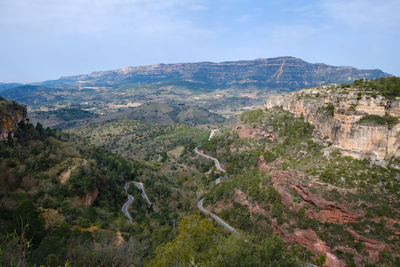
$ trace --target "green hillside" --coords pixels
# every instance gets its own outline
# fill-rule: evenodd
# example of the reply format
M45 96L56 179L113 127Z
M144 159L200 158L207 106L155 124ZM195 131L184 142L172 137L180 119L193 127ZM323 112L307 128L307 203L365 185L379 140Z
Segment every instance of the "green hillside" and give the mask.
M381 95L388 99L395 99L396 97L400 97L400 77L391 77L387 78L381 78L369 80L367 79L362 79L354 81L352 84L346 84L343 86L348 86L359 89L361 94L366 94L374 96Z
M312 126L278 107L268 110L259 109L242 113L236 125L220 124L213 138L208 140L212 124L192 126L174 123L166 124L149 124L128 119L96 122L71 128L68 132L21 123L13 138L0 144L0 224L0 260L3 265L37 266L42 264L46 266L131 266L303 266L309 262L319 266L341 264L351 266L398 266L400 251L398 233L400 229L400 172L395 159L386 166L380 166L368 160L358 160L343 156L339 151L319 141ZM150 209L138 189L132 185L127 192L135 197L129 209L132 218L131 224L120 209L128 197L123 187L127 181L141 181L152 204ZM200 212L198 202L204 198L204 208L218 216L236 230L237 234L229 232L212 218ZM147 112L157 111L177 117L174 108L163 104L149 104L141 108ZM216 168L213 161L194 152L195 146L203 153L218 159L226 174Z
M223 123L226 119L222 116L211 112L206 109L196 106L190 106L184 105L180 106L170 105L152 102L149 102L134 108L112 114L108 118L102 119L108 121L111 119L125 119L142 121L148 124L166 124L181 123L192 126L200 124L214 124Z
M159 160L161 153L171 152L173 154L182 152L184 148L193 143L194 144L207 139L210 131L200 128L193 128L179 124L163 125L150 125L138 121L124 120L119 120L107 123L87 124L69 129L69 132L74 133L82 137L85 142L102 146L126 157L138 160L155 161Z
M255 234L262 232L278 232L287 240L296 240L313 251L313 242L324 243L327 250L334 254L336 258L351 266L355 264L362 265L376 261L379 266L396 266L399 262L400 251L398 233L400 229L400 183L398 179L400 171L390 164L385 167L375 165L368 160L357 160L344 156L337 150L333 150L329 155L324 155L325 146L313 138L313 126L303 122L303 117L296 118L291 114L278 108L270 110L256 110L243 113L239 130L222 133L200 147L207 153L220 159L230 177L207 194L211 209L234 227ZM244 137L245 128L255 133ZM304 240L300 237L305 234Z
M288 250L285 242L275 237L265 236L260 239L254 236L230 237L228 233L221 229L208 219L199 217L196 206L198 193L208 187L208 178L201 173L212 167L208 160L198 158L192 150L196 143L205 139L207 135L196 135L194 130L180 126L165 132L156 132L156 139L161 140L171 145L169 149L178 148L179 153L170 150L164 159L163 153L153 151L160 156L159 162L148 163L128 160L99 147L86 145L79 137L48 128L44 129L39 123L35 128L30 124L21 123L14 140L0 144L1 198L1 216L0 247L1 263L5 265L33 266L40 264L47 266L56 266L68 263L72 266L147 265L158 266L175 261L175 256L160 258L159 253L167 250L182 256L181 263L185 265L191 262L208 265L233 262L233 258L242 248L242 244L247 244L246 257L234 261L244 264L251 258L252 262L261 262L268 259L272 262L286 262L300 266L299 250ZM142 181L153 204L152 208L148 209L138 190L132 188L129 192L134 196L135 200L130 208L133 219L132 225L122 214L121 207L126 198L123 188L124 183L131 180ZM266 248L260 244L266 244L280 254L253 256L255 253L262 253ZM182 250L182 236L194 246L188 250ZM180 137L189 143L173 143ZM185 139L186 135L195 139Z
M159 166L128 160L99 147L84 145L78 137L50 129L44 129L39 123L37 127L21 124L15 135L17 141L0 143L0 170L1 222L3 226L0 233L1 247L1 262L6 266L14 264L25 266L40 264L51 266L63 265L67 261L73 266L94 266L115 264L125 266L130 264L143 265L152 254L153 249L160 243L170 240L175 234L170 220L177 220L195 209L190 200L196 196L188 192L182 196L180 186L193 187L192 178L182 173L179 182L162 173ZM126 198L123 188L124 183L131 180L142 181L153 203L153 208L149 210L137 190L130 190L136 199L132 207L135 215L132 225L122 214L121 207ZM140 248L127 254L119 255L140 244ZM84 203L91 196L94 202ZM168 201L169 205L160 204Z

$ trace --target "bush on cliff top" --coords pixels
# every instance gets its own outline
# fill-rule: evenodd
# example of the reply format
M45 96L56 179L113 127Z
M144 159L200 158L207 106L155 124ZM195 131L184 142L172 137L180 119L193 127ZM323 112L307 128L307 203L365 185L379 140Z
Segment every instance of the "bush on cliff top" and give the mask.
M382 117L383 116L373 115L365 115L357 122L360 124L364 124L364 125L368 124L379 125L385 125L389 127L389 129L398 122L398 118L387 115Z
M361 89L367 91L375 91L380 94L389 99L395 99L396 97L400 97L400 77L389 77L385 78L380 78L372 80L364 79L357 80L353 82L350 86Z
M0 113L4 113L6 114L10 113L8 112L9 110L18 109L23 109L24 107L23 105L16 103L18 102L13 101L9 101L1 97L0 98Z

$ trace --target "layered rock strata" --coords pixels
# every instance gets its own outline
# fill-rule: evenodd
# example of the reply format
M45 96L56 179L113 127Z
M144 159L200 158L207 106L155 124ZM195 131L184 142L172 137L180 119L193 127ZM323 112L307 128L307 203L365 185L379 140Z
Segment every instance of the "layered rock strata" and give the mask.
M296 92L280 95L273 95L269 97L266 104L266 108L271 108L276 106L280 106L284 109L298 116L304 116L305 120L314 126L316 131L320 137L333 144L333 147L340 148L343 154L351 156L358 159L367 158L374 160L381 160L388 159L392 157L400 158L400 123L395 123L391 125L381 125L377 123L360 123L360 119L368 115L374 115L382 117L400 117L400 100L390 100L380 96L373 97L368 95L360 95L357 91L350 88L341 88L321 87L319 88L304 89Z

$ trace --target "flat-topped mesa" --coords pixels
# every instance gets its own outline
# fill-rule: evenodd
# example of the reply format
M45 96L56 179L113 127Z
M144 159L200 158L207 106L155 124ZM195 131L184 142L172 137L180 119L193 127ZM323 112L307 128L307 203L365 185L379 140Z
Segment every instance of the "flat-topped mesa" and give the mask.
M18 129L18 124L22 121L26 122L27 114L27 110L26 106L17 103L13 101L8 101L0 97L0 141L7 140L9 136L13 138L14 132Z
M374 160L382 160L400 157L400 124L398 120L400 116L400 104L399 97L395 94L388 97L384 97L385 93L359 88L353 85L343 86L325 86L300 90L296 92L279 95L273 95L269 97L266 104L266 108L271 108L276 106L280 106L284 109L298 116L303 115L306 121L313 125L317 133L327 141L332 143L334 147L341 149L342 154L354 157L360 159L366 158Z

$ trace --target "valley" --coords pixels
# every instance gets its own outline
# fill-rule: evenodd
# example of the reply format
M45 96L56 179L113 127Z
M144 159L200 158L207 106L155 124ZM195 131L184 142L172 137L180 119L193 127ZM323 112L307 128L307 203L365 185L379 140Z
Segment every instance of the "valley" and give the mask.
M400 267L400 52L400 0L376 1L347 0L287 1L132 0L64 1L0 0L0 267L322 267Z
M28 112L31 107L1 99L2 118L0 152L0 170L1 222L4 227L0 233L2 264L58 266L68 264L72 266L130 266L167 266L176 265L225 266L261 265L280 266L303 266L310 263L321 266L395 266L399 263L400 203L400 176L398 154L398 77L373 80L358 80L351 84L319 86L281 95L256 98L263 108L241 112L239 116L226 116L207 108L219 102L209 101L208 106L151 102L99 113L79 107Z
M296 57L278 57L274 58L223 62L218 63L208 62L191 63L159 64L147 66L128 67L120 69L60 78L56 80L46 81L24 85L13 83L0 85L0 96L28 105L29 111L33 117L36 111L40 117L43 111L53 111L74 108L91 112L98 115L116 112L121 109L129 109L148 102L153 102L176 106L181 105L199 106L212 112L216 112L227 117L239 115L242 111L261 107L268 95L296 90L307 87L331 84L340 84L363 78L369 79L393 76L378 69L370 70L363 70L352 67L332 66L320 63L313 64Z

